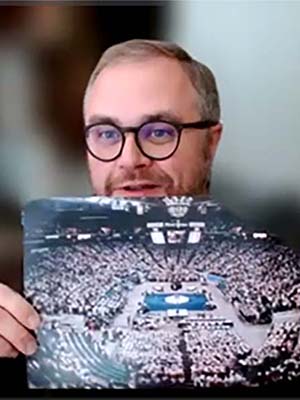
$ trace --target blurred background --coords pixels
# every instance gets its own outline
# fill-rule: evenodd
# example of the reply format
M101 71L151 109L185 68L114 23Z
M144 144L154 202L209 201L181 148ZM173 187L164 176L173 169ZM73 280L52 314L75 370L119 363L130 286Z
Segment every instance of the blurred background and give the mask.
M224 133L213 168L212 195L234 213L253 224L265 228L278 235L291 246L300 251L300 121L299 117L300 95L300 2L288 1L191 1L106 2L91 6L46 3L38 5L18 6L0 6L0 280L19 290L22 259L22 231L20 223L20 211L29 200L50 196L90 195L91 191L86 168L83 144L81 104L86 83L94 66L104 50L112 44L133 38L165 39L175 41L212 69L216 76L221 99Z

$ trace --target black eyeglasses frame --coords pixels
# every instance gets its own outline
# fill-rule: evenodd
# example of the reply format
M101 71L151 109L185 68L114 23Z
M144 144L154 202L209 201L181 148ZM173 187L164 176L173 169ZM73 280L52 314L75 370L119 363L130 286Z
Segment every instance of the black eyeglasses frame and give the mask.
M197 129L201 130L210 128L218 124L218 121L208 120L199 121L188 123L182 123L180 124L175 122L164 120L155 120L151 121L147 121L138 126L125 127L121 127L113 123L104 123L99 122L88 125L84 128L85 138L85 143L87 151L95 158L103 162L110 162L115 160L121 156L126 140L125 133L134 133L135 143L139 150L143 155L149 159L157 161L162 161L172 157L177 150L179 146L181 138L182 131L185 129ZM153 157L144 152L139 142L138 137L139 131L146 125L150 123L165 123L173 126L177 130L178 134L177 141L176 145L174 149L168 156L162 157ZM117 129L122 135L122 143L119 151L117 155L110 159L102 159L98 156L89 148L87 139L89 134L90 129L102 125L108 125L113 127Z

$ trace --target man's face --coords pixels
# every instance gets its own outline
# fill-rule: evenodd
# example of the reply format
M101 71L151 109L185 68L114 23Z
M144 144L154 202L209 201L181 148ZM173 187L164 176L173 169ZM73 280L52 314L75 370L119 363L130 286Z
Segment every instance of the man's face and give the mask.
M90 90L88 95L84 112L86 125L100 121L109 119L119 126L138 126L147 121L154 116L160 115L165 120L174 120L181 123L195 122L202 119L199 110L197 94L188 77L178 62L161 57L143 61L124 62L105 68L99 75ZM115 160L108 162L101 162L88 153L88 164L92 186L96 195L131 197L150 196L193 195L207 194L207 179L209 175L212 160L214 156L221 133L221 125L204 130L194 129L186 129L182 132L180 144L176 152L168 159L160 161L150 159L143 155L135 144L133 132L126 133L126 140L121 156Z

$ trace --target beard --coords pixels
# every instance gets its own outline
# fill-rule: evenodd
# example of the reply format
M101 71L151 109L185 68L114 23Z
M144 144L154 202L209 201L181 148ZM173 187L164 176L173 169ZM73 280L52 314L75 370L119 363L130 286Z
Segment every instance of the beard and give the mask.
M151 181L154 185L163 186L167 191L174 186L174 182L172 177L159 168L151 168L153 169L129 170L124 170L116 176L112 175L108 176L107 181L106 179L104 190L106 195L111 196L116 188L120 186L125 182L144 181Z

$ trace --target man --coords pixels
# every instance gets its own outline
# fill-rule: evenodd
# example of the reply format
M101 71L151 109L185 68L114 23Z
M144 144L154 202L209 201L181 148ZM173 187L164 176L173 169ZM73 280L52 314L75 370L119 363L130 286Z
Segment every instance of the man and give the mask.
M221 135L220 110L218 92L213 74L206 66L192 59L184 50L172 43L140 40L134 40L111 47L104 53L90 78L84 100L84 115L88 165L92 187L97 195L114 196L126 196L207 195L209 191L211 167ZM16 357L19 352L29 356L37 350L37 344L32 333L40 325L40 318L32 306L19 295L6 286L0 285L0 357Z

